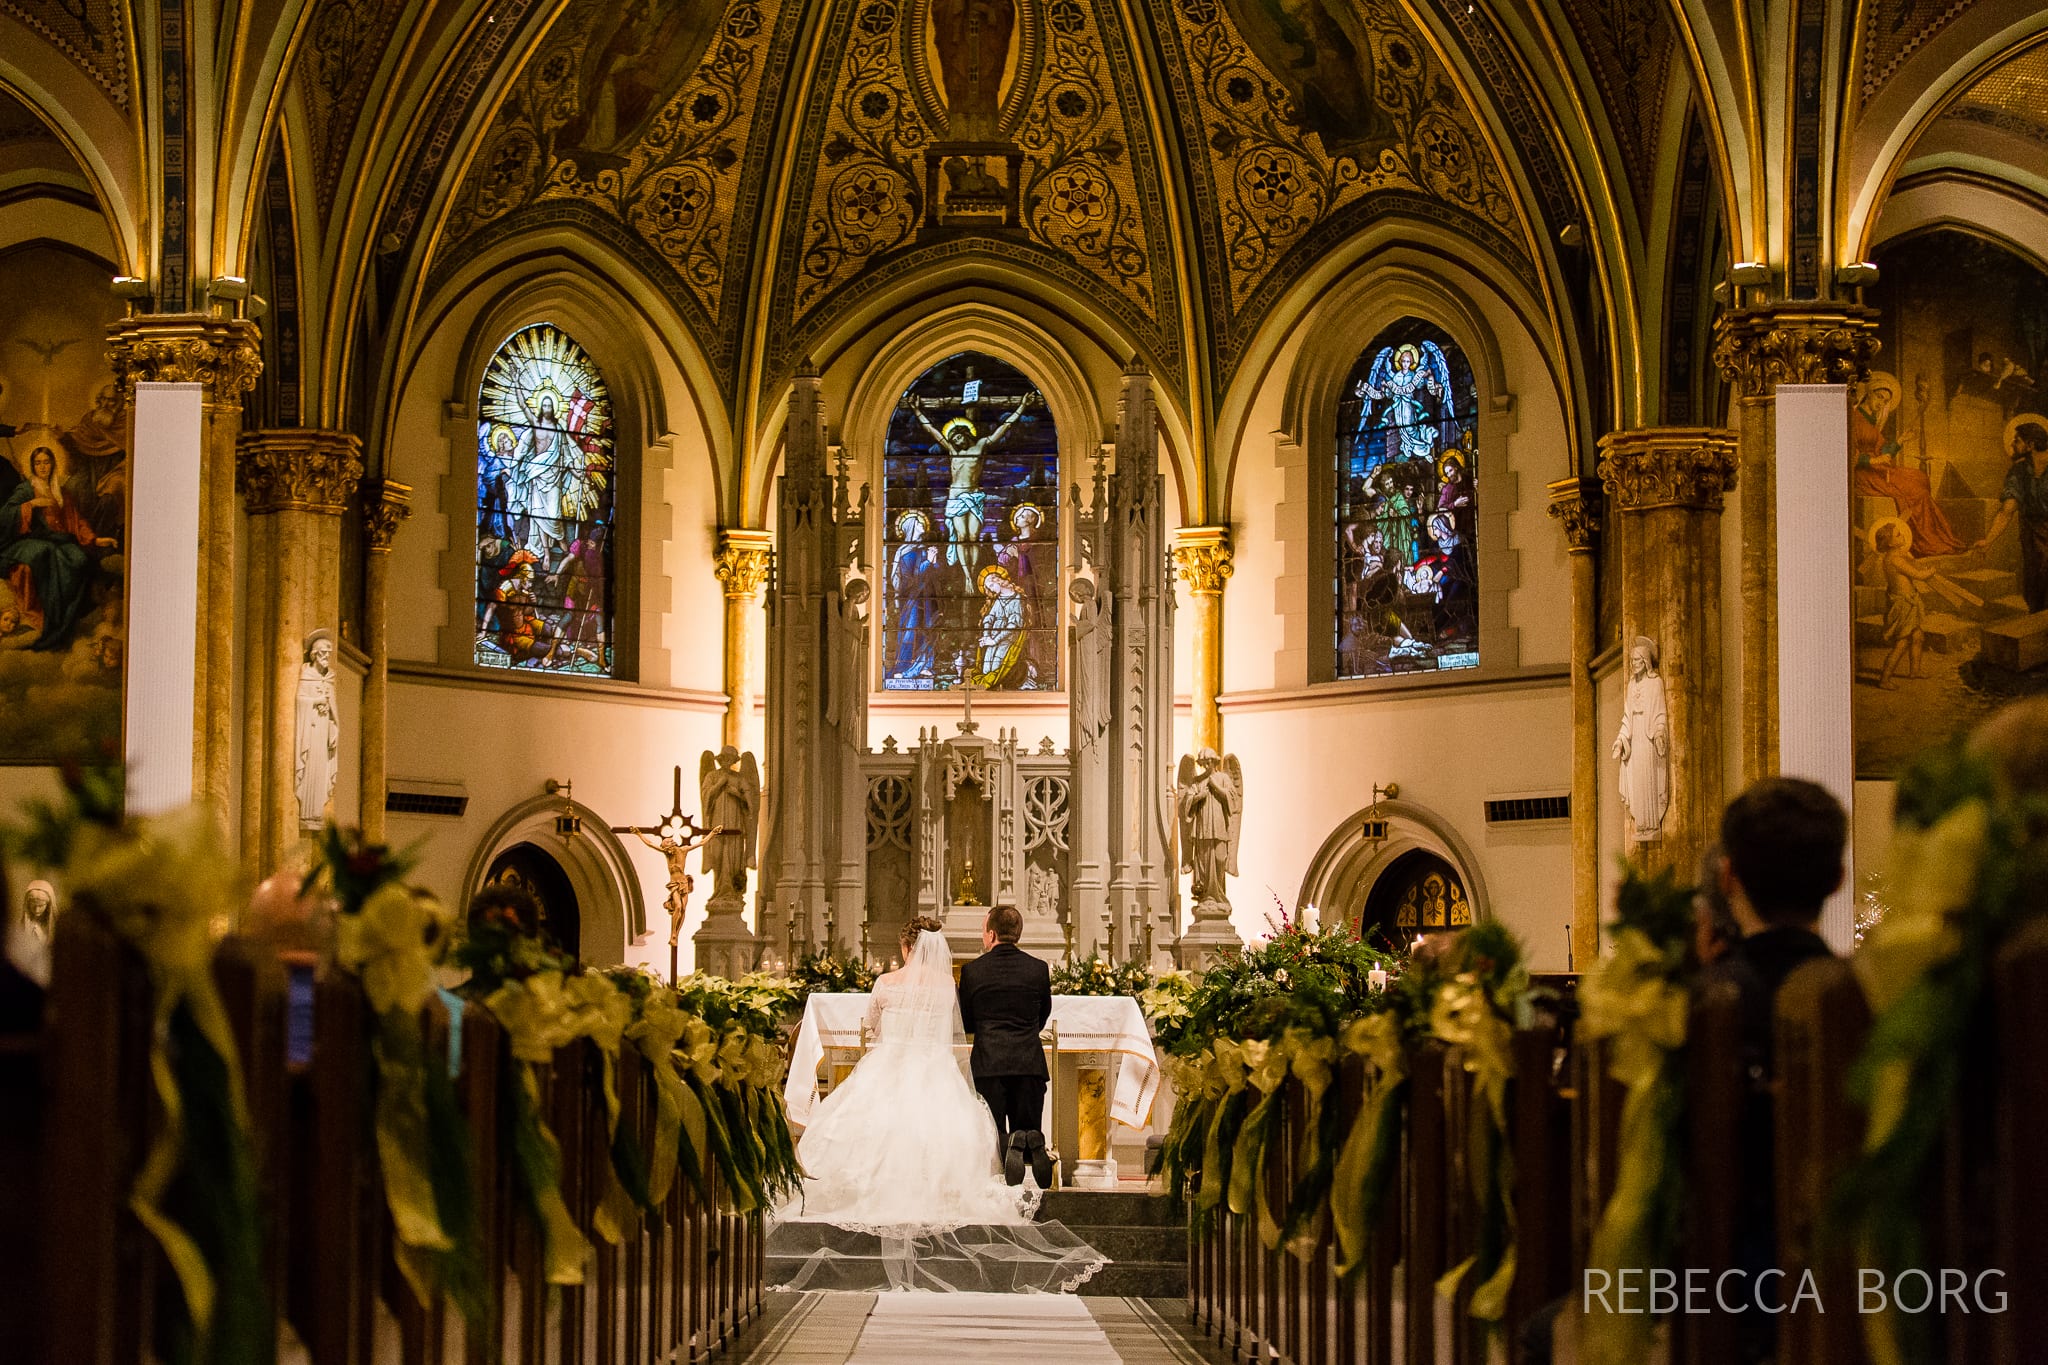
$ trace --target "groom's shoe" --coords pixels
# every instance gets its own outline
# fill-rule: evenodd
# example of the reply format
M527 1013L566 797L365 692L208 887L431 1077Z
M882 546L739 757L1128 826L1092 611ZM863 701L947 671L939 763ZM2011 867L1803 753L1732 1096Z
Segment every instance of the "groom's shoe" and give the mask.
M1044 1134L1036 1130L1013 1136L1013 1143L1019 1137L1023 1138L1028 1146L1032 1173L1038 1188L1042 1191L1052 1190L1054 1171L1054 1163L1046 1145Z
M1018 1186L1022 1184L1026 1165L1025 1133L1013 1133L1010 1137L1003 1161L1004 1175L1007 1185Z

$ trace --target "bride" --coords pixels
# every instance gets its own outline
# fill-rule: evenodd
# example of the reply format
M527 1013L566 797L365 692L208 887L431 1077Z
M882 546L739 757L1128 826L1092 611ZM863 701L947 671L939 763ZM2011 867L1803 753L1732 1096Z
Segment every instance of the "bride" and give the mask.
M962 1075L952 1048L960 1027L950 948L935 919L919 915L901 931L905 966L878 978L866 1017L870 1048L850 1076L822 1101L796 1149L805 1177L799 1199L776 1215L778 1224L829 1224L865 1237L808 1240L808 1261L787 1288L918 1288L968 1290L1073 1289L1107 1262L1058 1224L1032 1222L1039 1191L1005 1184L997 1160L997 1131L987 1106Z

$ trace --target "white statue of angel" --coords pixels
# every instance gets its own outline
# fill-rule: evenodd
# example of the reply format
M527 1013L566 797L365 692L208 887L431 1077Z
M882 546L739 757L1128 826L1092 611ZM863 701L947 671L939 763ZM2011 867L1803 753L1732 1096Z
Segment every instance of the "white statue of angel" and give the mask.
M1241 766L1235 755L1220 755L1206 746L1193 755L1183 755L1178 768L1175 797L1182 851L1181 868L1191 874L1190 890L1199 911L1229 910L1225 880L1238 872L1238 850L1244 789Z
M718 908L738 902L744 895L748 869L756 865L761 782L755 756L727 745L715 754L706 749L700 761L700 798L702 817L715 832L704 846L703 864L713 878L711 903Z
M1457 426L1448 360L1441 348L1430 340L1382 348L1357 395L1368 401L1361 407L1357 435L1361 440L1374 431L1392 429L1397 433L1400 459L1433 460L1438 451L1457 444ZM1424 398L1434 399L1434 412Z

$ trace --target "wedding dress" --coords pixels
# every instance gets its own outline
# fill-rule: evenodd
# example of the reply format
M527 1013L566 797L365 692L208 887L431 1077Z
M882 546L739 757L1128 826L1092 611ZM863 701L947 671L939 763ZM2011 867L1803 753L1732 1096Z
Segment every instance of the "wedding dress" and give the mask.
M878 979L866 1019L872 1045L849 1077L821 1102L796 1148L805 1177L798 1199L779 1211L770 1256L784 1249L810 1258L786 1287L876 1290L904 1288L998 1291L1073 1289L1108 1262L1058 1224L1032 1222L1039 1191L1004 1184L998 1163L996 1126L984 1102L962 1074L953 1051L959 1023L950 947L941 933L924 931L902 969ZM855 1235L820 1236L817 1224Z

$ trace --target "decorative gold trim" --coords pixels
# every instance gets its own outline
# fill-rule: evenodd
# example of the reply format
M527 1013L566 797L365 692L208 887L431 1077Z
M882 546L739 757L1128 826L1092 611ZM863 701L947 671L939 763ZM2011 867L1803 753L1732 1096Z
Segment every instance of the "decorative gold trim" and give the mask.
M1191 592L1198 594L1220 594L1234 571L1234 552L1230 542L1230 528L1226 525L1182 527L1176 533L1170 553L1175 570Z
M1856 305L1825 306L1784 304L1725 312L1715 323L1714 363L1744 400L1768 399L1780 384L1847 384L1863 379L1879 349L1876 310Z
M204 402L211 408L239 408L244 396L252 390L262 370L260 330L254 321L203 314L147 314L126 318L108 327L106 357L113 372L117 399L124 408L131 402L135 383L199 383L205 387Z
M721 531L714 563L714 573L728 598L751 599L766 582L772 565L772 534L764 529L734 528Z
M1736 485L1737 433L1717 428L1658 427L1610 433L1601 438L1598 472L1605 490L1622 512L1639 512L1668 507L1684 507L1719 512L1724 494Z
M1590 552L1596 548L1602 527L1605 499L1598 479L1570 478L1548 484L1549 497L1548 515L1558 521L1566 537L1568 552L1576 554Z
M310 428L295 428L245 432L237 440L236 481L252 515L297 510L340 516L363 478L359 439L350 433Z
M400 524L410 516L410 485L388 479L365 479L361 486L366 547L373 553L389 553Z

